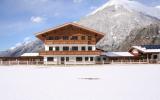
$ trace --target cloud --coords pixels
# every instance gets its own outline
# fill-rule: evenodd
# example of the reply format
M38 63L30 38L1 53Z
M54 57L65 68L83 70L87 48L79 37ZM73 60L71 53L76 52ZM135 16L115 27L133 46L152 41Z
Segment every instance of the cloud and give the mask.
M44 18L43 18L39 16L35 16L37 17L33 16L30 18L31 22L36 23L40 23L44 21Z
M160 9L160 6L156 6L156 8Z
M84 0L73 0L74 3L80 3Z

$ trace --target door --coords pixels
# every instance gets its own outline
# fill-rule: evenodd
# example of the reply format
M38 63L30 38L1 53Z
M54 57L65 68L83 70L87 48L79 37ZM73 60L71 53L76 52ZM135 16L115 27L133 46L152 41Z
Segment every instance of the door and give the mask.
M61 64L64 64L65 62L65 58L63 57L61 57Z

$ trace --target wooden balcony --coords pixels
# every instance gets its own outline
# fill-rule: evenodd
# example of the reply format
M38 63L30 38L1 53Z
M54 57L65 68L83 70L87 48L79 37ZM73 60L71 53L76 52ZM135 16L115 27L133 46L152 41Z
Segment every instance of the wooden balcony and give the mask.
M45 44L49 45L54 44L92 44L92 45L96 44L96 41L91 40L93 41L81 40L45 40Z
M97 51L43 51L39 53L41 55L39 56L52 55L100 55L101 53L101 51L99 50L95 50Z

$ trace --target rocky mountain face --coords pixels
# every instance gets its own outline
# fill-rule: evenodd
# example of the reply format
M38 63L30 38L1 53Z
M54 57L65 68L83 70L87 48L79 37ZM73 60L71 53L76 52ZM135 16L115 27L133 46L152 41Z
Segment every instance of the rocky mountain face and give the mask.
M22 43L18 46L11 49L5 50L7 51L0 52L0 56L3 57L11 57L9 56L13 57L16 57L22 55L24 53L35 53L40 51L44 49L44 45L43 45L42 41L38 40L34 40L32 41L27 41L26 43L26 41Z
M160 44L160 9L153 7L148 7L136 1L122 0L111 0L105 4L77 22L77 23L89 28L91 28L101 32L106 33L105 34L104 38L99 41L96 46L101 49L105 50L106 51L127 51L132 45L153 44ZM43 44L40 40L36 40L29 43L25 44L24 44L13 49L10 49L4 52L0 52L0 56L18 56L24 53L29 52L38 52L44 48Z
M125 48L122 48L124 43L125 42L131 45L130 41L126 41L129 36L130 38L135 39L131 41L138 41L136 37L140 35L137 34L141 34L145 36L143 37L147 37L145 33L137 32L134 30L139 30L145 28L149 28L146 26L153 25L160 25L160 17L158 14L158 10L160 14L160 10L157 9L155 8L147 7L135 1L119 0L112 0L107 3L79 21L78 23L87 27L95 29L101 32L105 33L105 37L102 39L100 41L97 45L97 47L106 51L118 51L122 50L125 51L129 49ZM153 10L153 14L151 11L152 10L145 11L147 10L141 10L140 8L150 9L156 9L155 11ZM136 44L131 44L133 45L140 45L144 43L145 42L140 42ZM150 43L147 44L154 44L151 40ZM135 31L134 33L133 35L133 31ZM155 28L152 29L155 31L157 31L153 29Z

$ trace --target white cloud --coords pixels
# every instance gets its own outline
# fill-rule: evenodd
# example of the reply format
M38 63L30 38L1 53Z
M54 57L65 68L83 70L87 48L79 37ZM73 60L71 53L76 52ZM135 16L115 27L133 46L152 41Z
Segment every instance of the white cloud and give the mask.
M160 6L156 6L156 8L160 9Z
M40 23L44 21L44 18L38 16L34 17L36 16L33 16L30 18L31 22L36 23Z
M73 0L74 3L80 3L84 0Z

